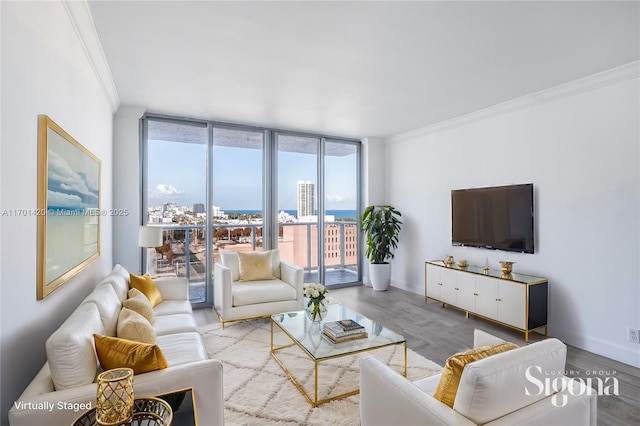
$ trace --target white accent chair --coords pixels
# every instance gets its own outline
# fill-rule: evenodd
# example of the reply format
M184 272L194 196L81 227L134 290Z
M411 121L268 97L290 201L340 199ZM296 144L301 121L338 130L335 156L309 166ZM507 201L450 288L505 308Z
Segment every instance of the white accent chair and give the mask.
M229 251L220 251L220 262L214 264L214 308L224 329L225 323L244 320L260 318L283 312L303 310L303 269L280 259L278 248L272 251L272 272L276 278L272 280L248 281L243 282L239 281L240 272L238 252Z
M467 364L463 370L453 408L433 398L440 379L440 374L411 382L369 354L360 358L360 417L362 426L387 425L518 425L545 426L596 425L597 409L596 392L579 381L573 380L563 375L566 358L566 346L558 340L552 338L498 354ZM536 379L545 380L542 376L547 371L551 382L555 380L559 391L549 395L525 375L529 366L540 367L543 373L531 372ZM503 340L477 329L474 334L474 347L498 343ZM525 388L529 390L530 395L526 395Z

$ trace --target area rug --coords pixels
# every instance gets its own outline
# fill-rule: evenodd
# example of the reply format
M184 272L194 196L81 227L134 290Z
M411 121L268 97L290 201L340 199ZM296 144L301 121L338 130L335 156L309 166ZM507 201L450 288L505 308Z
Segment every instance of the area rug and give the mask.
M270 319L261 319L229 324L223 330L220 324L212 324L199 328L209 357L221 360L223 365L225 404L225 424L233 426L240 425L265 425L282 426L305 425L359 425L359 394L327 403L315 408L311 406L290 381L282 369L270 356ZM357 389L359 380L358 355L322 362L319 367L319 399ZM313 395L313 363L296 345L278 352L279 358L309 394ZM408 349L408 379L414 380L438 373L443 368ZM368 352L400 373L403 366L403 346L395 346ZM279 346L291 343L290 339L276 328L274 343Z

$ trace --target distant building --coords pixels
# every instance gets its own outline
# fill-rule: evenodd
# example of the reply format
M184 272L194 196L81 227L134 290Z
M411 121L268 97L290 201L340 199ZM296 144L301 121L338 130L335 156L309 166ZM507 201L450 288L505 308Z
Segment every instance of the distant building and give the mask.
M174 210L177 206L175 203L166 203L162 205L162 212L164 213L169 212Z
M297 221L299 223L317 223L318 221L318 216L316 215L310 215L308 216L304 216L300 217ZM325 215L324 217L325 223L330 222L335 222L335 215Z
M283 222L287 223L291 223L295 222L295 217L291 215L285 211L280 211L278 215L278 222L282 223Z
M196 203L194 204L193 205L193 213L195 217L198 213L203 213L205 212L205 208L204 204L200 203Z
M297 181L297 218L314 215L315 211L315 184L309 181Z
M228 214L227 216L224 211L218 206L212 205L211 209L211 213L212 217L217 218L225 219L228 218Z
M317 226L312 226L309 235L307 229L307 225L297 225L295 226L282 226L281 231L281 236L278 243L281 258L305 268L316 268L318 264L318 254L317 249L318 237ZM357 247L358 231L356 224L352 224L342 227L338 224L326 224L324 231L324 260L326 268L336 268L349 265L358 265L358 251Z

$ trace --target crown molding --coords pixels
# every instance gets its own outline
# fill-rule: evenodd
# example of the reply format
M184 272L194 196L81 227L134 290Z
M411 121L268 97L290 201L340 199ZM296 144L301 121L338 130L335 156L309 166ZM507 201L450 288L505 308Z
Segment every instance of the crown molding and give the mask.
M640 61L636 61L621 66L540 91L536 92L480 110L397 135L389 137L384 141L388 145L399 143L446 130L495 116L559 100L621 82L640 77Z
M131 118L140 119L146 112L146 108L137 106L129 105L121 105L117 111L114 115L118 117L127 117Z
M120 99L103 49L97 33L93 19L86 0L63 0L62 2L73 27L99 83L108 100L111 107L112 113L116 112L120 105Z

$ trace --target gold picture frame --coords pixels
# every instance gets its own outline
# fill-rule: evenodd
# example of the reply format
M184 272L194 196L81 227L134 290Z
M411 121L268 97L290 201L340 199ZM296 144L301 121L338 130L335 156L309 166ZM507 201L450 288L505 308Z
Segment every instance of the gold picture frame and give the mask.
M78 273L100 256L100 185L101 161L46 115L38 115L38 169L37 220L37 300L41 300Z

